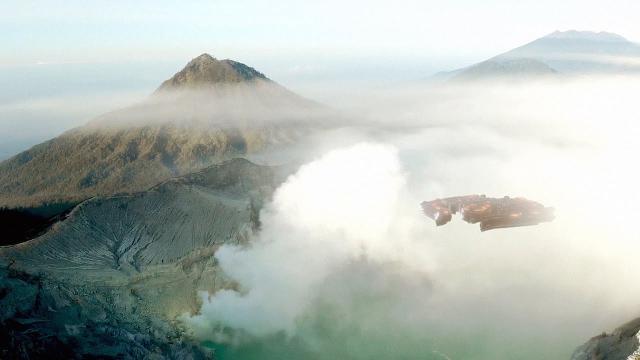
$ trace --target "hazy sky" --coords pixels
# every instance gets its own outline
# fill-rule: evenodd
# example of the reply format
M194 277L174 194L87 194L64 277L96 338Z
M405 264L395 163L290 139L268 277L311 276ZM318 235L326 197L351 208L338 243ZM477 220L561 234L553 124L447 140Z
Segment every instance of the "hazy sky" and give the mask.
M19 64L45 62L92 62L158 59L186 59L205 51L221 57L286 61L285 56L297 61L304 59L329 60L343 58L377 57L384 59L415 57L434 59L460 57L478 60L512 48L558 29L603 30L619 33L633 40L640 40L640 27L637 23L640 5L637 0L545 0L527 1L493 0L476 1L468 0L434 1L407 0L385 1L380 0L356 1L333 0L317 1L282 0L276 1L238 0L234 1L202 0L191 1L143 0L133 2L118 0L22 0L0 2L0 25L3 53L0 59L1 64ZM290 66L296 69L312 65L292 62Z
M511 1L507 0L466 0L432 1L407 0L385 1L380 0L356 1L333 0L315 1L198 0L192 1L144 0L134 1L112 0L7 0L0 3L0 155L1 159L116 107L124 106L142 98L194 57L206 51L219 58L232 58L254 67L298 93L322 101L336 88L352 93L378 85L424 79L439 71L456 69L491 57L557 30L571 29L615 32L635 41L640 41L640 2L636 0L562 0Z

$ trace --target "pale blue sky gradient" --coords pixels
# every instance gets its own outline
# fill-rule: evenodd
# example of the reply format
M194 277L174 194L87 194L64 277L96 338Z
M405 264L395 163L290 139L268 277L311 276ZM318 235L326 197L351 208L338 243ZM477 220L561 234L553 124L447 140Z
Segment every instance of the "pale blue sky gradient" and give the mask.
M633 40L640 40L640 2L633 0L590 1L562 0L513 1L509 0L460 0L438 1L400 0L341 1L337 0L311 1L290 0L272 1L240 0L231 1L209 0L184 1L150 0L127 1L117 0L22 0L0 2L0 28L3 53L0 64L19 64L45 62L118 62L136 60L184 60L205 51L224 58L241 58L248 62L315 59L326 60L343 58L352 59L382 57L447 59L451 58L480 59L509 49L558 29L603 30L619 33ZM305 64L290 64L299 67Z
M394 82L421 81L438 71L451 70L480 61L528 42L557 30L571 29L615 32L633 41L640 41L640 0L554 0L518 1L508 0L390 1L374 0L362 1L331 0L317 1L198 0L192 1L144 0L0 0L0 160L107 111L140 100L195 56L207 52L219 58L231 58L253 66L294 91L317 100L329 102L327 89L353 92Z

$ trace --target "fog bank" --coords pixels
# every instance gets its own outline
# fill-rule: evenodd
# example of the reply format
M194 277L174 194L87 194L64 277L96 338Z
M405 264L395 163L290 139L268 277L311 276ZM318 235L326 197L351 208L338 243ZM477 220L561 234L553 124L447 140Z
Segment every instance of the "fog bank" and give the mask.
M321 137L305 146L310 160L278 190L273 200L262 212L263 227L249 248L222 247L216 255L225 273L239 283L240 291L228 290L203 295L201 312L186 320L198 337L215 341L222 353L237 358L335 358L478 358L567 358L574 348L591 336L636 316L639 308L634 254L639 250L635 219L639 217L637 184L640 178L634 164L638 150L634 96L640 83L630 78L588 78L527 84L480 84L391 90L354 100L348 107L354 121L344 125L338 140ZM536 226L482 232L458 219L439 229L419 211L420 200L475 193L497 196L523 196L556 208L556 221Z

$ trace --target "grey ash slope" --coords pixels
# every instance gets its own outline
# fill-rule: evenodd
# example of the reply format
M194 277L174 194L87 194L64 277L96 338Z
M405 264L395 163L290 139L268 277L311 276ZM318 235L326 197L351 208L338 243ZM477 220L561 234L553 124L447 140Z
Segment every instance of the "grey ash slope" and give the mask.
M27 355L18 358L36 357L42 352L72 349L74 356L104 356L108 358L147 358L151 356L180 359L208 358L212 356L183 333L177 318L184 313L196 311L199 307L198 291L214 291L235 286L218 268L213 255L221 244L244 244L259 225L259 211L288 173L288 169L259 166L242 159L234 159L188 175L168 180L146 191L124 196L99 197L86 201L76 208L69 218L41 237L22 244L0 249L0 283L0 324L6 333L0 332L0 350L17 351L16 340L20 341Z
M312 125L324 123L326 108L289 91L248 66L229 60L219 61L205 54L191 61L186 67L164 83L154 94L140 104L106 114L81 127L69 131L0 163L0 206L29 206L66 201L79 201L93 196L140 191L171 177L195 171L225 159L257 153L269 147L290 144L309 132Z
M208 248L224 243L237 243L246 238L257 225L257 213L263 201L284 178L272 168L255 165L244 159L234 159L188 175L168 180L146 191L125 195L93 198L82 203L71 213L67 219L39 238L8 248L0 249L0 256L21 268L49 273L66 273L68 269L81 270L85 272L138 272L149 266L174 262L197 249Z

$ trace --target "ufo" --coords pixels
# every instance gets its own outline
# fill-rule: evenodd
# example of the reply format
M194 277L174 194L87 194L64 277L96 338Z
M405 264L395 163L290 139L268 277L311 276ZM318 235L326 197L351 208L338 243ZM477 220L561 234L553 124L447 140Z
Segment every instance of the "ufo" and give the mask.
M467 195L463 196L445 198L422 202L421 207L426 216L434 220L437 226L445 225L450 222L456 213L461 213L463 221L473 224L480 223L480 230L485 231L494 229L527 226L537 225L544 222L548 222L554 220L554 208L546 207L540 203L519 197L513 198L506 196L502 198L489 198L484 195Z

